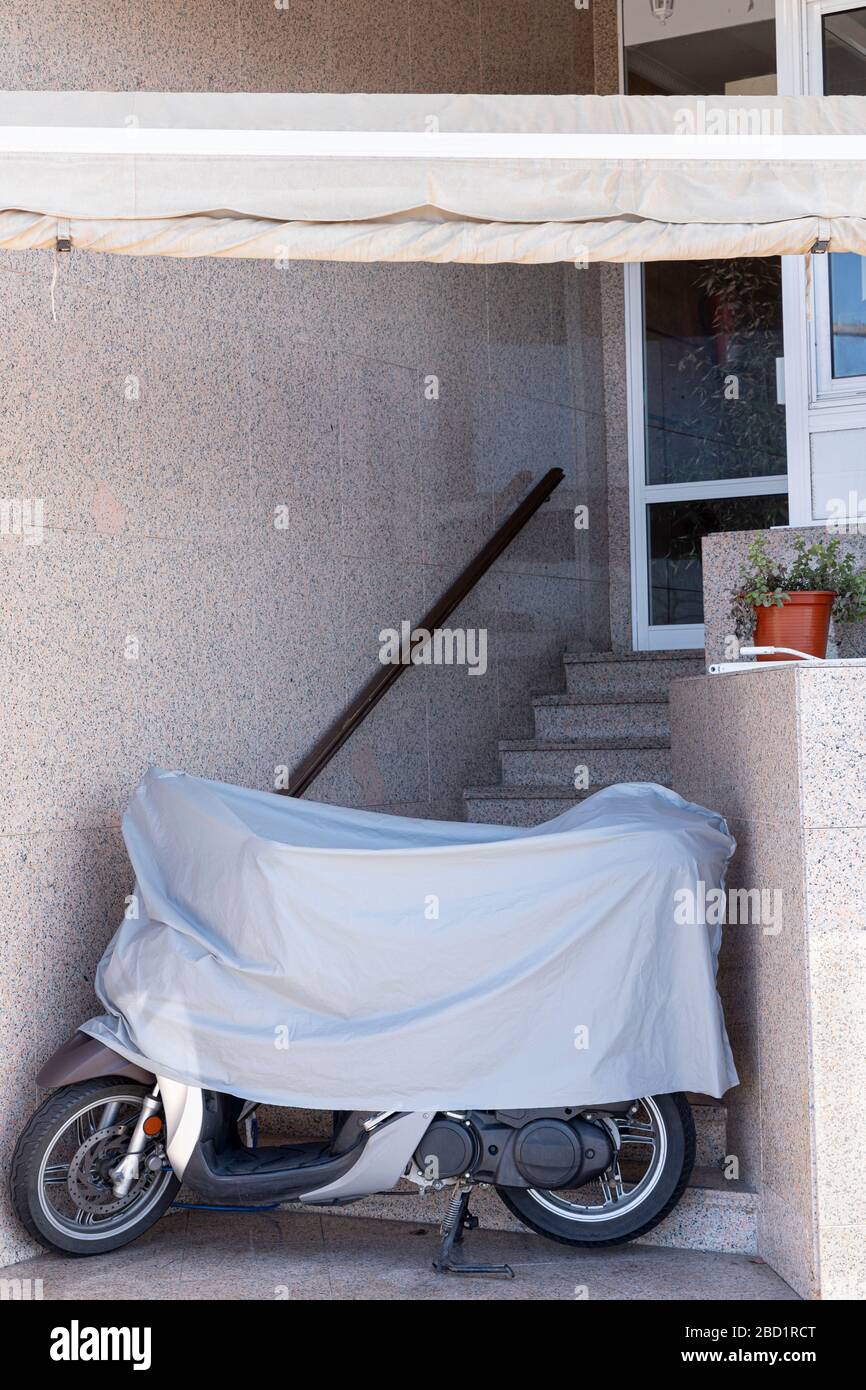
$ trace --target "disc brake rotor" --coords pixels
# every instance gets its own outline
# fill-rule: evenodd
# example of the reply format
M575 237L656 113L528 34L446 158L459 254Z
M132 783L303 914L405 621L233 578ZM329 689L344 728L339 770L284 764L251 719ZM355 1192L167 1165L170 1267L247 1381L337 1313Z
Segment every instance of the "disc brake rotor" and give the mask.
M129 1193L120 1199L114 1195L110 1170L123 1156L125 1149L124 1139L128 1142L129 1137L126 1126L118 1125L94 1131L81 1145L70 1162L67 1183L69 1195L78 1208L98 1215L109 1215L126 1207L140 1192L140 1183L134 1184Z

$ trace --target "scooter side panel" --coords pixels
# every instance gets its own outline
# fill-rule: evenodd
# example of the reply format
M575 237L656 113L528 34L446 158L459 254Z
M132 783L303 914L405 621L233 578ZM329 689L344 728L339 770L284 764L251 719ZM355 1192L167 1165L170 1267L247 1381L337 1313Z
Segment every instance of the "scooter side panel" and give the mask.
M188 1086L165 1077L159 1076L158 1080L165 1117L167 1134L166 1153L172 1168L178 1178L182 1179L190 1158L200 1138L203 1119L203 1096L200 1088Z
M348 1172L323 1187L319 1187L299 1196L301 1203L312 1204L351 1200L393 1188L404 1172L415 1150L434 1117L432 1112L410 1112L399 1115L372 1132L357 1161Z
M154 1075L116 1052L105 1044L85 1033L78 1031L51 1056L38 1073L36 1080L39 1088L52 1089L99 1077L121 1077L151 1085L156 1081Z

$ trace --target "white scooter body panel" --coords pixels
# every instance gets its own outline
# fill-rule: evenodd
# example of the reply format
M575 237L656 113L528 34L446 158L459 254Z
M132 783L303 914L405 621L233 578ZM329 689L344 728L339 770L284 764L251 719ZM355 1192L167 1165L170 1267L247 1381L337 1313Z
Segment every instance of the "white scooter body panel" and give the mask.
M190 1157L200 1137L204 1112L202 1090L158 1075L157 1078L165 1115L167 1136L166 1151L171 1166L177 1177L182 1180Z
M299 1201L309 1204L328 1203L339 1200L349 1200L392 1189L405 1172L415 1150L433 1118L433 1111L403 1113L385 1122L371 1133L357 1161L347 1173L325 1186L300 1195Z
M433 1112L409 1112L385 1121L371 1133L355 1164L346 1174L330 1183L300 1194L298 1200L310 1204L349 1200L392 1189L404 1174L423 1135L433 1119ZM162 1076L157 1076L165 1117L167 1137L166 1152L173 1171L182 1180L191 1156L200 1138L204 1113L202 1090Z

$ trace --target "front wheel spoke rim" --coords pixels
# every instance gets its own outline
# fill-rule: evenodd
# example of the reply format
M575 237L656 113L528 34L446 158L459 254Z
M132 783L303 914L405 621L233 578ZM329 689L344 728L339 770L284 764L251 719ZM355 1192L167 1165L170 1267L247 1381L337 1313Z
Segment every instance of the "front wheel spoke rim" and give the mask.
M67 1185L69 1172L69 1163L65 1164L55 1164L50 1166L45 1170L44 1181L45 1185Z
M96 1229L107 1238L117 1226L121 1231L140 1218L160 1195L171 1172L170 1165L156 1173L145 1169L126 1203L116 1211L103 1214L98 1206L80 1207L73 1191L69 1193L73 1211L63 1211L62 1188L69 1189L69 1179L75 1154L82 1145L102 1128L101 1118L112 1118L122 1131L118 1138L120 1152L125 1151L140 1107L138 1100L130 1095L119 1095L113 1099L98 1101L82 1110L57 1133L40 1170L40 1206L53 1225L66 1232ZM88 1164L85 1155L83 1177L86 1186L94 1190L100 1187L111 1202L111 1186L104 1173L95 1173ZM76 1149L71 1158L67 1158L64 1149L72 1140ZM120 1118L124 1109L131 1112L126 1119Z

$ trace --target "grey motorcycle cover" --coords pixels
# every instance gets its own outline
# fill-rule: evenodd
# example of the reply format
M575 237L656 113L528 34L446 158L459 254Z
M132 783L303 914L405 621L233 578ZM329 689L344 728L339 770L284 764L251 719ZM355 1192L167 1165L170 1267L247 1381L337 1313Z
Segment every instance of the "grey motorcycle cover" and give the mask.
M98 967L97 992L108 1013L84 1026L118 1052L172 1079L276 1105L322 1109L401 1110L583 1106L682 1089L720 1096L737 1081L714 979L722 929L703 905L722 884L734 843L722 818L653 783L607 787L543 826L527 829L405 818L287 798L153 768L139 784L123 821L125 840L137 881L127 913Z

